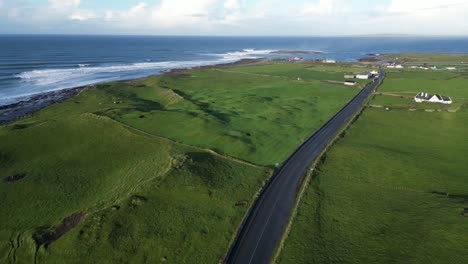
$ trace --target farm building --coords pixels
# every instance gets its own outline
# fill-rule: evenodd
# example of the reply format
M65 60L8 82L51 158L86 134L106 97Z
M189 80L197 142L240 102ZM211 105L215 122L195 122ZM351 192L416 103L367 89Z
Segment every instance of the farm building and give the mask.
M347 79L344 83L344 85L350 86L354 86L358 83L356 81L348 80Z
M354 79L356 76L353 74L345 74L344 77L346 79Z
M333 59L325 59L324 58L323 63L327 63L332 64L336 63L337 61Z
M422 92L421 92L417 94L414 99L416 103L428 102L446 104L452 104L452 100L451 98L447 96L443 96L438 94L430 94Z
M355 78L365 80L370 79L374 77L374 75L370 73L362 73L355 76L357 77Z

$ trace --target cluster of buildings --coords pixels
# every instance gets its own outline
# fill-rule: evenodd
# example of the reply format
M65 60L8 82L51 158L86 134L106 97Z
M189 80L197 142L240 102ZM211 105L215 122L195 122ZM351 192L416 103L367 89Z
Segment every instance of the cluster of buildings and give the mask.
M304 58L302 57L290 57L289 59L288 57L288 62L299 62L304 60Z
M412 66L409 68L413 69L417 69L430 70L438 70L437 66L430 66L432 67L426 66ZM455 67L447 67L444 69L451 71L457 70L457 68Z
M422 92L421 92L417 94L414 99L416 103L428 102L446 104L452 104L452 100L450 97L437 94L430 94Z
M344 77L346 80L345 79L344 85L350 86L354 86L358 83L355 81L350 79L356 79L365 80L372 79L378 77L378 71L373 70L373 71L357 74L358 75L352 74L345 74Z
M403 69L404 67L403 65L399 64L391 63L393 64L388 65L387 68L399 69Z
M346 79L359 79L363 80L372 79L378 76L379 73L377 71L373 70L373 71L361 73L357 74L358 75L352 74L345 74L344 77Z
M417 69L430 70L430 69L433 70L437 70L437 67L435 66L430 67L426 66L412 66L409 68L413 69Z

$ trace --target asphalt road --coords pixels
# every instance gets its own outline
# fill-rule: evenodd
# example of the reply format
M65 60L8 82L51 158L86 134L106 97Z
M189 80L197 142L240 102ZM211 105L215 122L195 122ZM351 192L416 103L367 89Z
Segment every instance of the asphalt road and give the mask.
M275 174L264 189L252 208L241 229L225 260L226 263L253 264L269 263L272 258L285 230L291 215L301 183L312 162L317 158L321 151L336 134L361 108L365 101L382 81L384 77L384 69L380 67L380 77L363 89L341 110L310 137L295 151Z

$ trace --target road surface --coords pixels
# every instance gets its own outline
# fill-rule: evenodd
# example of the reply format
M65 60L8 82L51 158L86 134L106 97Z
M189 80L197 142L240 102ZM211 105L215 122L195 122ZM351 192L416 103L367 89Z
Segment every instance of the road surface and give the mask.
M275 174L264 189L252 208L241 228L235 241L226 257L225 262L229 264L233 263L244 264L261 264L270 262L281 239L289 221L296 199L301 184L307 170L323 149L334 137L347 122L359 111L366 100L383 80L384 76L384 72L383 67L380 67L380 77L360 91L349 103L310 137L295 151Z

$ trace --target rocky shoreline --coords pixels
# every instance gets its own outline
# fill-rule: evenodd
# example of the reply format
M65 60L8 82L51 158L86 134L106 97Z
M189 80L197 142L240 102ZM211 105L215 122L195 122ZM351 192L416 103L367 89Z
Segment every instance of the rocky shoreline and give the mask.
M313 51L295 50L277 50L279 51L274 51L269 54L323 54L323 52L319 51Z
M30 115L52 104L62 102L77 95L82 91L91 86L86 86L84 87L80 87L49 92L44 93L34 96L27 100L3 106L0 106L0 125L5 125L29 115Z

